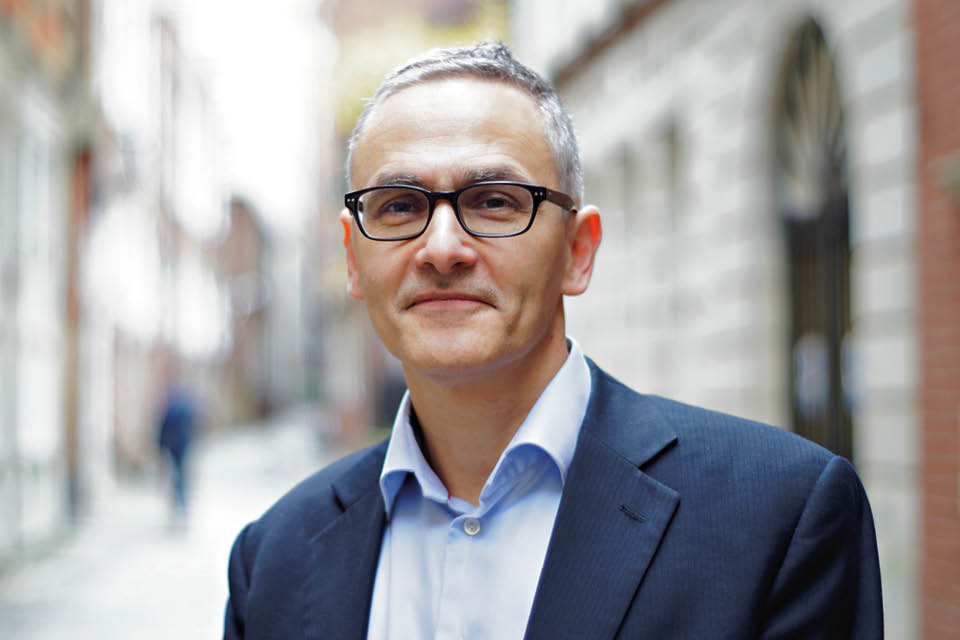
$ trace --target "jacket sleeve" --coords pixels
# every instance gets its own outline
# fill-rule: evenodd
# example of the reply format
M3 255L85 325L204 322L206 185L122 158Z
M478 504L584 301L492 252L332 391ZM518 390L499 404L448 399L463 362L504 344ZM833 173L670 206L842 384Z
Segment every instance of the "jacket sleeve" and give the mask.
M249 579L249 571L246 560L245 543L251 526L249 523L240 533L234 543L230 555L228 570L229 595L226 607L224 625L224 640L240 640L245 637L245 629L246 609Z
M881 585L875 531L871 510L863 487L852 465L843 458L834 456L823 469L809 496L801 514L769 595L760 638L767 640L793 638L809 640L830 639L879 640L883 637Z

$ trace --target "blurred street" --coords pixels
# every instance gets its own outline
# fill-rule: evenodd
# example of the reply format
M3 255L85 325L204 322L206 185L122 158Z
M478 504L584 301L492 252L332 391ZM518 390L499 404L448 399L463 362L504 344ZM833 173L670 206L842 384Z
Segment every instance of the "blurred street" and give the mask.
M339 452L335 447L322 447L310 425L310 414L303 409L268 423L214 435L199 442L191 466L193 483L188 519L182 524L171 517L167 469L163 467L135 481L118 481L93 507L64 542L0 576L0 635L6 640L200 638L221 637L223 611L227 593L226 566L232 540L246 522L255 518L284 492Z

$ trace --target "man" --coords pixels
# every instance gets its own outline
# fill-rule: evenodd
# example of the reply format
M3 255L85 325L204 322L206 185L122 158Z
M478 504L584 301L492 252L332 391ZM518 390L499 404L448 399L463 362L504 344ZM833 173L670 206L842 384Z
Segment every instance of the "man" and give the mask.
M580 205L582 181L572 124L551 87L497 43L472 47L432 51L390 75L365 109L351 138L344 223L349 295L364 301L375 329L403 366L407 387L389 441L346 457L303 482L239 535L232 551L225 638L881 638L882 628L879 572L872 516L861 484L850 463L786 431L632 392L603 372L565 335L563 297L585 291L602 234L597 208Z
M193 398L186 388L173 377L163 407L157 436L159 448L169 454L172 465L172 485L173 525L183 525L187 513L186 459L193 436L197 413Z

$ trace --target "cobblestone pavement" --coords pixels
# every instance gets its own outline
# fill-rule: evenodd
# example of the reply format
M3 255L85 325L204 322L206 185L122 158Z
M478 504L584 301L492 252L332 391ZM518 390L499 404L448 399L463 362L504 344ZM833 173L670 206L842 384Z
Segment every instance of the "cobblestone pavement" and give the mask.
M217 638L222 636L222 617L227 594L226 569L230 545L240 529L298 481L343 451L321 447L301 414L260 429L248 428L200 442L191 464L193 484L189 516L181 523L171 517L166 481L159 473L136 481L119 482L106 489L70 536L45 554L0 576L0 639L5 640L129 640Z

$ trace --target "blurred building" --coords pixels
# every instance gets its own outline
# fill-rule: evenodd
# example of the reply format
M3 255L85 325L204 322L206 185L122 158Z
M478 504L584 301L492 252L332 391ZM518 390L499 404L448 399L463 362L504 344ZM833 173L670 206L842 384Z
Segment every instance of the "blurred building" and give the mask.
M215 425L223 414L224 397L220 363L229 339L229 304L227 287L219 280L219 236L226 226L226 188L220 174L216 119L202 73L182 51L177 27L160 2L94 1L91 29L93 43L92 87L100 113L94 168L95 196L88 255L84 265L84 381L86 456L92 475L144 469L154 458L157 411L170 383L179 382L188 386L199 399L204 417Z
M82 250L80 239L88 222L90 204L91 106L87 90L88 66L88 2L66 0L0 2L0 566L27 548L46 545L60 535L76 502L78 487L78 408L75 378L79 351L76 266Z
M228 286L231 315L231 344L226 363L230 423L243 422L269 414L271 406L269 386L269 369L263 365L267 360L268 342L266 317L273 286L266 272L266 266L269 262L267 236L253 206L243 198L235 197L230 202L229 230L220 247L220 277Z
M149 467L154 455L155 413L165 388L175 374L194 386L214 420L222 411L222 357L229 338L227 289L218 279L218 247L225 218L224 188L217 174L217 140L202 79L180 52L175 26L154 3L47 0L0 2L0 379L0 564L30 554L56 538L94 495L97 486L117 472Z
M317 17L317 1L293 0L281 7L247 7L245 24L236 25L230 3L193 5L175 0L0 0L0 566L27 556L56 538L111 483L155 469L158 409L170 384L183 383L198 400L203 427L217 428L262 417L266 412L302 401L309 384L304 377L306 252L317 251L316 239L304 232L303 221L317 210L315 184L333 184L332 38ZM285 32L304 15L316 28ZM246 175L228 164L242 156L250 158ZM238 47L247 54L240 69L231 57ZM238 80L224 99L224 75ZM228 11L231 23L216 39ZM261 146L238 144L254 136Z
M917 129L916 200L919 346L919 405L922 512L920 548L922 554L920 591L923 638L960 638L960 114L960 3L943 0L915 0L912 15L915 30Z
M313 0L233 8L231 3L186 3L179 0L95 0L92 15L93 64L92 87L101 111L94 170L96 191L89 260L85 263L88 426L97 451L107 450L108 467L138 471L153 463L157 405L175 377L197 396L204 425L212 429L247 422L304 400L304 254L316 242L304 230L303 220L316 211L315 182L327 176L318 157L329 145L332 117L324 102L330 56L321 30L295 24L304 16L321 28ZM306 42L314 34L321 43Z
M777 1L609 0L587 3L517 0L511 3L511 42L518 55L554 79L578 126L586 176L586 200L602 209L605 233L591 288L583 298L568 301L570 327L589 354L633 387L786 426L854 460L870 494L877 526L883 575L888 638L960 638L960 531L958 527L960 384L958 369L958 153L956 3L930 0Z

